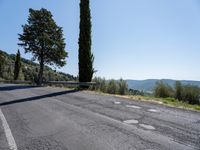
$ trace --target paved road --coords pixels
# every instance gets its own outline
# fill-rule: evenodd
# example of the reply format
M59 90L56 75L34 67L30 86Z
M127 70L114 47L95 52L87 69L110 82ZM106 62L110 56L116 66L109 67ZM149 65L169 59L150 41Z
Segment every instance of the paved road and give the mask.
M58 88L31 87L27 86L7 85L0 84L0 109L5 119L0 118L0 150L6 150L12 147L13 142L11 136L8 131L11 131L13 139L17 146L12 149L25 150L183 150L200 149L200 113L167 107L161 105L137 101L131 101L126 99L109 96L100 95L89 92L68 91L64 89ZM4 120L10 128L5 126Z

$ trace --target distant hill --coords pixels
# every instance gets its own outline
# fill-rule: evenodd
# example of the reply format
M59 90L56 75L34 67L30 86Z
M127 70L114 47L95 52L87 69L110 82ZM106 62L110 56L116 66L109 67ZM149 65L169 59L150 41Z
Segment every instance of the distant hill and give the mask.
M159 81L161 80L156 79L148 79L146 80L126 80L129 88L142 91L148 92L152 92L155 86L157 81ZM188 84L195 85L199 87L200 87L200 81L196 81L184 80L180 80L181 83L185 85ZM167 84L173 87L176 81L177 80L166 79L162 79L161 81Z
M39 64L27 59L23 58L21 58L22 66L19 79L21 80L28 81L34 81L37 79L37 75L39 71ZM4 66L0 68L0 79L9 80L13 80L13 75L15 58L15 54L9 54L4 51L0 50L0 54L4 61L3 65ZM49 66L45 66L44 71L44 81L72 81L76 80L76 77L72 76L72 75L61 72L58 72L54 70L50 67Z

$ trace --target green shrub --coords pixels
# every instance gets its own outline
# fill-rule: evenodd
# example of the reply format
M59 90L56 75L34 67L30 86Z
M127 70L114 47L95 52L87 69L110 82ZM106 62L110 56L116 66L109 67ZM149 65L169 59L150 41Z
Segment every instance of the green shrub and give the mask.
M183 92L183 86L180 81L176 81L175 86L175 98L179 100L182 100Z
M127 94L128 90L128 86L125 80L121 79L118 81L119 90L118 88L119 91L117 92L121 95L123 95Z
M199 87L192 85L186 85L184 86L183 87L182 100L187 102L191 104L200 104L199 98L200 94L200 90Z
M90 87L90 90L94 90L104 92L108 91L107 90L107 83L105 79L106 78L95 77L92 81L96 83L96 85Z
M177 99L177 100L186 102L190 104L200 104L200 88L196 86L192 85L183 85L178 81L176 82L175 87L174 86L175 91L167 84L166 84L161 81L159 82L157 82L155 87L154 92L155 96L158 97L166 98L165 100L173 102ZM171 98L172 97L174 98Z
M105 78L95 77L92 81L96 83L96 85L90 87L90 90L100 91L106 93L113 94L117 94L124 95L128 93L128 86L125 80L122 79L118 80L110 79L112 80L106 80Z
M112 94L118 94L119 89L118 85L115 80L111 79L113 80L108 81L107 92L107 93Z
M158 83L157 81L155 88L154 89L154 93L155 97L162 97L160 98L173 97L174 96L174 92L172 88L173 87L171 87L167 84L166 84L161 81L159 81Z

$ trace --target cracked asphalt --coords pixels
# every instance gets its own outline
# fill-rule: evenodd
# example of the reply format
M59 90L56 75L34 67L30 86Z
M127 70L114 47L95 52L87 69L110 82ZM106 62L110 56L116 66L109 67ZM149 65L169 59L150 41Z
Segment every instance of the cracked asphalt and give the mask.
M67 90L62 88L42 87L38 87L8 84L0 84L0 107L8 123L17 146L18 150L200 150L200 113L198 112L173 108L148 102L135 101L117 97L97 94L90 92ZM0 150L8 150L9 148L1 121L0 119Z

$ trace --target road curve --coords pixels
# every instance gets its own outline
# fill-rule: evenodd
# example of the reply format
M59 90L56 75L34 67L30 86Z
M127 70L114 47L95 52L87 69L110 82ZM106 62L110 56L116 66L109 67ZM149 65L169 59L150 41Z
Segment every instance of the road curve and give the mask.
M173 108L147 102L133 101L127 99L95 94L91 92L68 90L60 88L40 87L6 84L0 84L0 109L9 127L18 150L104 150L188 150L200 150L200 113L196 112ZM9 145L9 140L5 130L4 124L0 118L0 150L5 150L12 149Z

